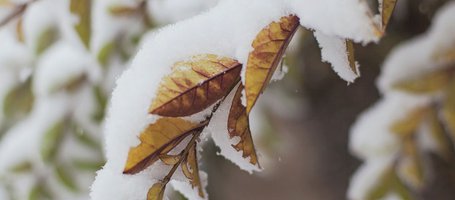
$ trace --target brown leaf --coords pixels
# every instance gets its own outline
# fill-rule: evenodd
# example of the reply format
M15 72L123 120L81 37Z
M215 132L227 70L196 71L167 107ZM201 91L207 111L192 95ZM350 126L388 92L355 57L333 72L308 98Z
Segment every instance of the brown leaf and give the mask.
M236 92L231 106L229 115L228 120L228 131L231 138L236 137L234 136L240 137L240 141L235 145L232 146L238 151L243 151L243 158L250 157L250 163L254 165L259 165L258 160L253 141L251 134L249 123L249 118L246 112L246 107L242 103L241 96L242 98L242 92L244 88L243 85L240 84Z
M348 58L349 65L351 70L358 76L359 74L356 63L355 58L355 52L353 42L352 40L347 40L345 41L346 45L346 50Z
M176 117L192 115L201 111L208 107L228 94L232 87L240 80L241 64L232 59L211 54L194 56L191 60L177 63L173 66L171 74L163 78L161 82L156 96L149 109L149 113L170 117Z
M163 200L164 191L165 191L166 184L165 184L161 182L157 182L150 188L147 194L147 200Z
M405 118L397 121L390 127L392 132L400 136L401 137L406 137L414 133L416 130L420 125L422 121L428 112L428 108L424 107L419 107L409 112Z
M192 145L188 153L187 157L184 161L181 166L184 174L190 181L191 186L193 187L191 188L198 187L198 193L201 198L204 198L204 193L200 179L197 155L196 147L196 143Z
M292 16L282 17L279 22L273 22L259 32L252 44L253 50L249 55L246 68L245 81L247 104L247 113L249 113L256 102L258 97L264 90L270 81L272 76L280 61L288 45L299 25L299 17L291 15Z
M383 0L381 15L382 19L382 25L383 29L387 29L386 28L389 22L395 8L397 0Z
M159 159L159 156L167 153L180 143L184 138L205 125L206 124L200 124L194 123L178 118L162 118L157 120L154 124L149 125L139 136L141 143L137 146L130 149L124 171L125 174L134 174L139 172L151 165Z
M445 88L448 85L452 75L451 69L446 69L444 70L439 70L434 72L428 73L422 76L417 77L402 81L398 82L393 85L394 88L400 90L410 93L420 94L425 93L430 93L438 91Z

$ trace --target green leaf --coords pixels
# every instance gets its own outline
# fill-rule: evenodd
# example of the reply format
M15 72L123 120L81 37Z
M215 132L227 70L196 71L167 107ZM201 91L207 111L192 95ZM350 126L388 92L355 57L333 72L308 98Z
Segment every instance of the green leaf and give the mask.
M104 119L105 115L105 111L107 104L107 97L106 95L100 86L95 86L93 89L94 96L97 103L97 108L94 114L93 113L93 118L96 122L100 122Z
M115 46L115 42L111 41L111 42L106 43L100 50L97 56L98 61L102 66L106 66L108 63L109 58L114 51Z
M101 146L99 142L88 135L88 133L81 127L75 124L71 127L73 128L73 132L77 141L88 147L92 149L97 150L101 152Z
M55 170L56 175L60 183L61 183L68 189L73 192L77 192L78 190L77 184L69 172L66 168L65 166L57 166Z
M49 200L53 199L51 194L48 190L48 189L44 187L42 183L38 183L33 187L29 193L29 195L28 199L31 200Z
M43 159L47 162L54 160L56 156L62 140L66 130L65 125L65 121L60 121L47 130L42 141L41 148L41 154Z
M22 173L29 172L31 171L33 167L31 163L27 161L23 162L22 162L10 168L10 171L16 173Z
M10 90L5 97L3 106L3 110L6 117L13 120L17 120L23 117L30 112L33 106L35 98L31 88L32 82L30 78L27 81L18 85Z
M91 33L91 7L92 1L90 0L71 0L70 3L70 11L77 16L79 17L78 22L75 26L75 28L81 40L85 46L85 47L89 48Z

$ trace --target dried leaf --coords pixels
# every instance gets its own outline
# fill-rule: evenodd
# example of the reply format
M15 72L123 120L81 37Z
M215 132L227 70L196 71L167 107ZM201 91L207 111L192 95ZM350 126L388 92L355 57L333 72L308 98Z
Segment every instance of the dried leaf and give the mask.
M39 55L41 54L56 41L58 34L58 32L56 28L54 27L49 27L43 31L38 37L35 51L37 55Z
M160 155L159 158L161 161L167 165L173 165L177 164L180 160L181 156L179 155L170 155L164 154L166 155Z
M175 63L172 69L172 73L168 76L164 77L160 84L156 97L152 103L149 112L157 115L172 117L187 116L201 111L208 107L228 94L231 89L239 80L241 69L241 64L232 59L209 54L194 56L191 60L182 62Z
M70 3L70 11L78 17L78 22L75 26L76 31L78 34L85 47L89 48L91 33L91 7L92 1L90 0L71 0Z
M55 170L56 176L59 182L63 185L69 190L73 192L77 192L78 190L77 184L76 183L74 179L67 170L66 167L59 165L57 165Z
M128 154L127 162L124 171L125 174L135 174L145 169L159 159L159 155L165 154L168 152L181 142L185 137L204 126L204 124L197 124L178 118L160 118L155 123L150 125L140 134L139 138L141 142L137 147L131 148Z
M421 189L424 183L424 174L422 165L422 161L419 154L417 147L416 141L411 137L407 137L403 142L403 147L402 156L399 160L397 166L398 174L401 179L410 186L415 189Z
M16 25L16 36L19 42L24 43L25 41L24 37L23 24L23 17L20 17L18 20L17 24Z
M428 108L422 107L413 110L403 119L397 121L390 127L392 132L400 136L401 137L406 137L414 133L419 126L422 121L427 113L428 113Z
M204 198L204 192L201 183L199 173L198 161L197 157L196 144L192 145L188 153L187 157L182 164L182 170L185 176L189 179L191 184L193 188L198 186L198 193L201 198Z
M235 145L232 146L238 151L243 151L243 158L250 157L250 163L254 165L259 165L257 156L253 141L251 134L249 123L249 118L246 112L246 107L242 103L241 96L242 98L242 92L244 88L243 85L240 84L235 94L230 110L228 118L228 131L231 138L236 137L240 137L240 141Z
M157 182L150 188L147 194L147 200L163 200L164 191L165 191L166 184L165 184L161 182Z
M55 124L49 129L46 132L42 141L41 148L41 153L43 160L48 161L52 161L55 157L56 156L65 132L65 125L64 121L60 121Z
M425 75L418 77L406 80L397 83L392 86L396 89L411 93L419 94L435 92L445 88L449 83L452 74L447 70L439 70L434 72L425 74Z
M439 118L436 110L432 109L430 112L429 116L430 136L435 141L438 155L442 157L444 160L449 161L452 159L452 153L451 146L447 137L445 131L444 127Z
M346 45L346 49L349 65L351 70L358 76L359 76L359 73L355 59L355 51L354 47L353 42L352 40L347 40L345 41Z
M18 85L10 90L6 95L4 99L3 106L3 111L6 117L10 119L16 120L21 118L25 116L26 114L30 112L33 107L35 97L32 90L32 80L28 79L27 81Z
M389 22L395 8L397 1L398 0L383 0L381 13L382 21L382 25L383 29L387 29L386 28Z
M446 96L443 103L442 111L442 115L447 126L451 137L454 142L455 142L455 81L452 81L449 86L446 93Z
M247 113L249 113L257 100L258 96L262 93L270 81L272 76L278 65L288 45L299 25L299 18L295 16L291 15L292 16L282 17L279 22L273 22L259 32L252 44L253 50L249 55L246 68L245 81L247 104Z

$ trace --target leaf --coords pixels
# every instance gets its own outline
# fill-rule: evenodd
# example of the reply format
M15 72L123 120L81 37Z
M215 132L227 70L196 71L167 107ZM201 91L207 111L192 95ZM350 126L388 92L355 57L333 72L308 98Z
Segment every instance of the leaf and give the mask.
M32 163L28 162L30 161L24 161L26 162L22 162L10 168L10 171L15 173L19 173L30 172L33 168Z
M50 128L49 128L45 134L41 144L41 154L44 161L48 162L53 160L57 154L57 153L66 130L64 121L60 121L55 124Z
M166 184L165 184L161 182L157 182L150 188L147 194L147 200L163 200L164 191L165 191Z
M87 80L88 79L87 74L83 73L69 78L64 82L61 84L57 85L54 87L50 89L51 93L60 92L58 91L64 90L69 92L73 92L80 88Z
M192 115L201 111L208 107L228 94L235 84L240 80L241 64L234 60L226 57L221 57L211 54L194 56L190 61L178 62L173 66L171 74L163 78L160 84L156 97L153 101L149 110L150 113L170 117L176 117Z
M196 144L192 145L190 149L186 158L182 164L182 170L185 176L189 179L192 186L192 188L197 187L198 189L198 193L201 198L204 198L204 192L201 183L199 173L198 161L197 157Z
M442 115L447 126L451 137L453 142L455 142L455 80L450 83L450 84L447 90L445 100L444 98L442 109Z
M240 137L240 141L235 145L232 146L238 151L243 151L243 158L250 157L250 163L254 165L259 165L257 156L253 141L251 134L249 123L249 118L246 112L246 107L242 103L242 92L244 88L243 85L240 84L235 94L230 110L228 118L228 131L231 138L236 137Z
M128 16L132 15L139 14L140 10L139 7L133 7L122 5L113 5L109 7L109 13L115 16Z
M52 196L48 189L44 187L42 183L37 183L31 190L28 196L28 200L49 200L54 198Z
M10 119L16 120L21 118L30 112L33 107L35 97L32 90L32 81L29 77L29 79L23 83L21 83L15 87L10 90L6 95L3 104L3 111L6 117Z
M386 195L393 191L394 192L399 196L400 196L402 200L411 200L411 194L409 190L407 188L401 181L397 175L394 171L393 168L390 167L383 173L381 177L378 181L367 193L365 199L368 200L372 200L383 199L387 196Z
M455 62L455 44L451 44L453 45L448 45L452 47L450 48L438 48L438 50L433 56L436 61L441 62L447 63L451 63Z
M92 172L96 171L100 169L104 166L105 162L103 161L91 161L79 159L75 159L72 161L72 165L76 168L80 170L82 170Z
M80 126L74 123L72 126L73 131L72 131L74 135L76 140L82 144L94 150L96 150L100 152L102 151L101 144L95 139L89 136L89 133L88 133Z
M444 127L439 118L436 110L432 109L429 116L430 136L435 141L438 155L446 161L450 161L452 158L452 153L451 146L447 137L446 136L445 132Z
M167 165L173 165L177 164L180 160L181 156L179 155L160 155L159 158L161 161Z
M383 0L381 14L382 21L382 25L383 29L387 29L386 28L389 22L395 8L397 1L398 0Z
M24 37L23 24L23 17L20 17L17 22L16 27L16 36L19 42L24 43L25 41Z
M435 92L445 88L448 85L452 75L448 70L439 70L434 72L428 73L422 76L402 81L399 82L393 85L394 88L405 92L419 94L423 94Z
M345 41L346 45L346 49L349 65L351 70L358 76L359 76L359 73L357 65L355 59L355 51L354 47L353 42L352 40L347 40Z
M140 134L139 139L142 142L137 146L130 149L125 167L123 173L128 174L134 174L143 170L158 160L160 155L165 154L171 150L183 140L187 136L193 132L198 130L205 126L205 124L200 124L194 123L178 118L160 118L155 123L150 125Z
M108 63L109 58L112 54L115 49L115 42L112 41L107 43L102 47L98 53L97 57L98 61L102 66L106 66Z
M77 184L76 183L74 179L70 174L69 171L67 171L65 166L56 166L55 173L58 180L61 183L68 189L73 192L77 192L78 190Z
M409 112L405 118L399 120L392 124L390 128L392 132L400 136L401 137L406 137L414 133L419 126L422 121L427 113L428 113L428 108L423 107L419 107Z
M92 1L90 0L71 0L70 3L70 11L78 17L78 21L76 25L75 26L76 31L86 48L89 48L91 33L91 7Z
M43 31L38 37L35 51L37 55L40 55L56 41L58 36L58 32L56 28L57 27L49 27Z
M282 17L279 22L273 22L259 32L252 44L253 50L250 52L246 68L245 82L247 105L247 113L249 113L256 102L258 97L264 90L270 81L272 76L278 65L292 37L296 31L299 25L299 18L295 16L291 15L292 16Z
M95 120L96 122L100 122L105 119L105 114L107 103L107 96L103 90L100 86L95 86L93 89L93 94L95 98L97 105L97 107L95 111L92 116L93 120Z
M421 189L424 183L424 179L423 164L418 151L416 142L411 136L403 140L403 144L402 157L398 161L397 168L399 176L402 180L415 189Z

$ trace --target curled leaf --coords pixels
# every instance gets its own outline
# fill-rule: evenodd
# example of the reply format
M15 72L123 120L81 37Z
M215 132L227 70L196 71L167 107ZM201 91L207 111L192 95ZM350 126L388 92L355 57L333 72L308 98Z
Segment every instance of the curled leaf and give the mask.
M258 165L258 160L256 152L251 134L249 123L249 118L246 112L246 107L242 103L241 96L242 98L242 92L244 88L243 85L240 84L235 94L230 110L228 118L228 131L231 138L236 137L240 137L240 141L235 145L232 146L238 151L243 151L243 158L250 157L250 163L254 165Z
M91 8L92 0L71 0L70 3L70 11L78 17L78 21L76 25L75 26L76 31L78 34L85 47L89 48L91 33Z
M253 50L249 55L246 68L245 81L247 104L247 113L249 113L256 102L258 97L263 91L270 81L272 76L276 69L288 45L299 25L299 17L292 15L286 17L282 17L279 22L273 22L259 32L252 44Z
M241 64L232 59L209 54L203 55L194 56L191 60L177 63L173 66L171 74L163 78L160 84L156 97L153 101L149 110L150 113L170 117L174 117L187 116L201 111L208 107L228 94L230 90L239 80L241 69Z
M155 123L150 125L140 134L139 139L141 143L137 146L130 149L124 171L125 174L134 174L143 170L158 160L160 155L165 154L171 150L181 142L185 137L204 126L204 124L193 123L179 118L160 118Z
M190 149L186 158L182 164L182 170L185 176L189 179L191 184L193 188L198 186L198 193L201 198L204 198L204 192L201 183L199 173L198 161L197 158L196 144L192 145Z
M164 191L165 191L166 184L165 184L161 182L157 182L150 188L147 194L147 200L163 200Z
M381 13L382 25L383 29L387 29L386 28L389 22L395 8L397 1L398 0L383 0L382 4Z
M400 90L410 93L420 94L429 93L435 92L445 88L450 82L452 73L447 70L439 70L434 72L425 74L425 75L418 77L398 82L398 83L394 84L393 88Z

